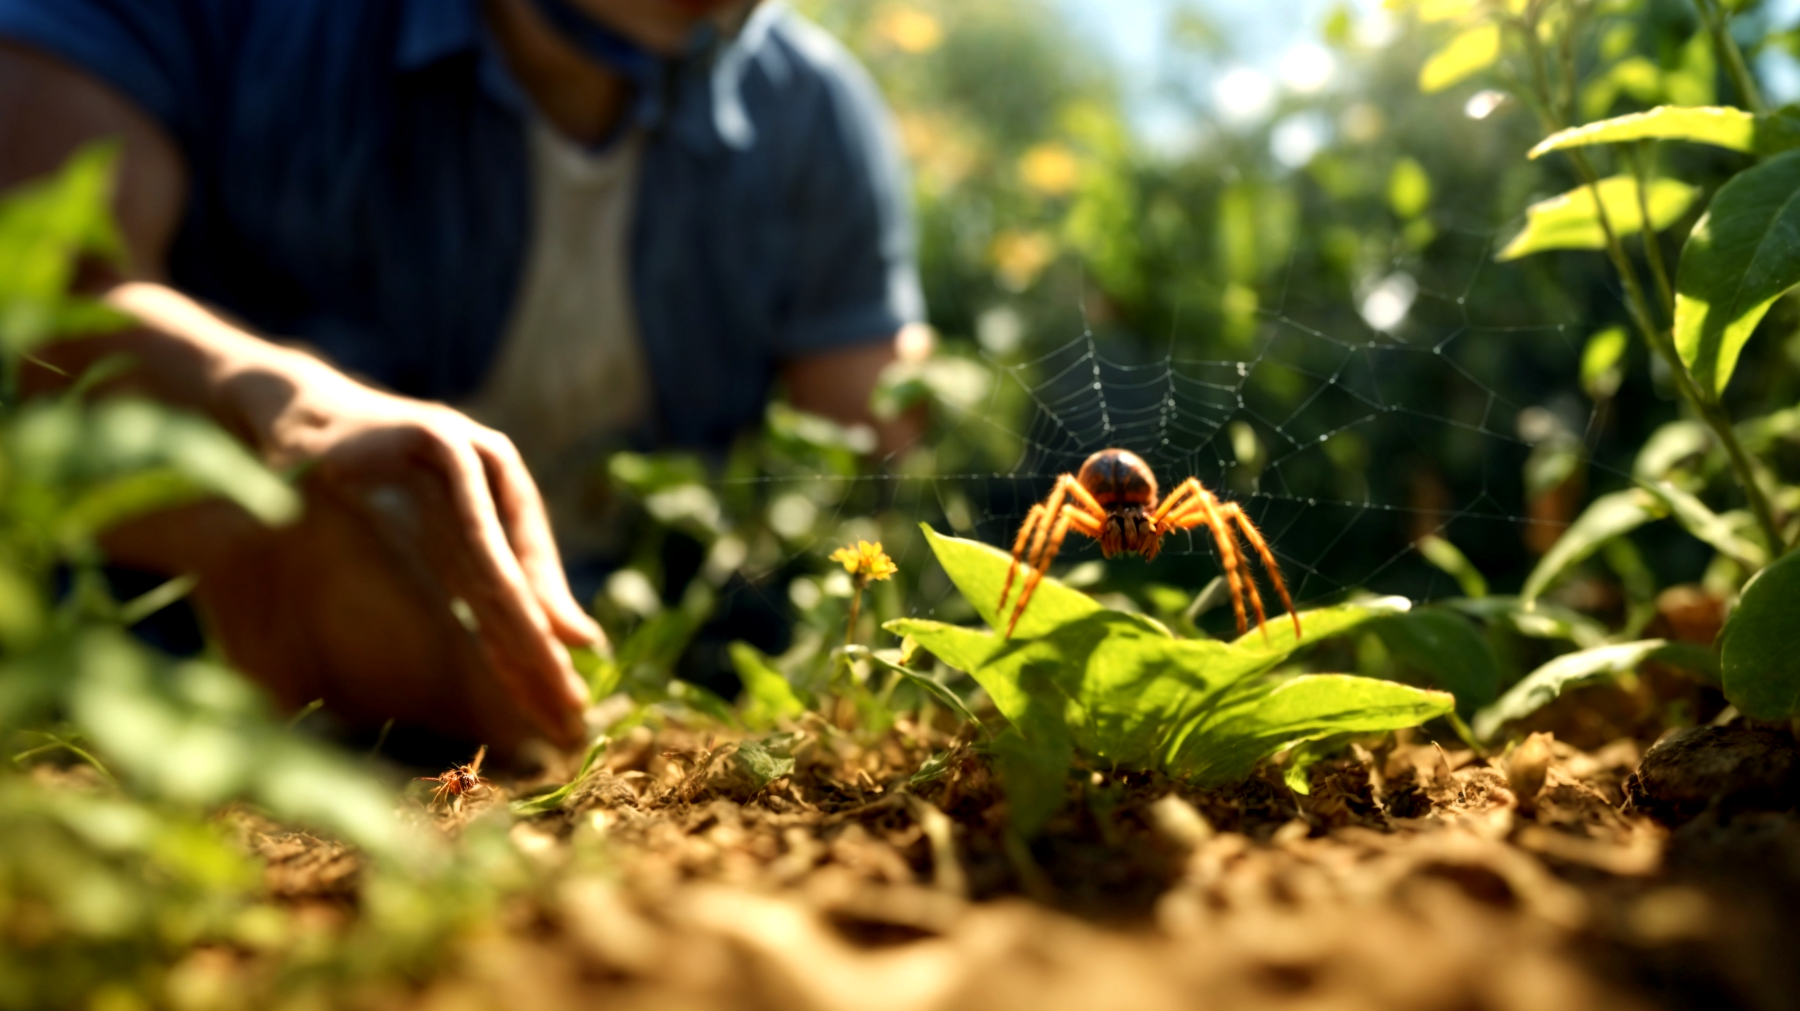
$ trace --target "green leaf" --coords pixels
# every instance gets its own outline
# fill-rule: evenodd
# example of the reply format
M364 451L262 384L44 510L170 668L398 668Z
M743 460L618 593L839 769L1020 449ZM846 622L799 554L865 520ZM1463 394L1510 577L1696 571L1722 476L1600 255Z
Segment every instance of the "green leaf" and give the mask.
M730 658L743 686L745 702L740 709L745 725L755 729L771 727L784 720L798 719L808 708L785 676L771 666L763 654L748 643L736 640L728 646Z
M994 628L1004 627L999 612L999 597L1012 559L1010 554L976 541L940 535L927 524L921 524L927 540L940 563L985 623ZM1102 613L1105 609L1088 596L1047 577L1038 586L1029 605L1014 629L1016 638L1029 639L1044 635L1075 621ZM1019 595L1019 586L1025 577L1025 568L1021 564L1012 589L1009 608ZM1161 631L1160 627L1145 620L1146 630Z
M793 749L799 735L778 734L759 740L747 740L740 743L731 755L737 766L748 775L757 790L761 790L777 779L792 775L796 767Z
M1644 443L1633 463L1633 477L1640 482L1652 483L1666 480L1679 463L1704 455L1712 448L1714 436L1705 425L1697 421L1677 420L1658 427Z
M120 145L109 141L90 144L75 152L55 175L20 187L0 197L0 349L11 355L22 354L58 333L58 327L74 319L88 329L99 317L72 308L67 291L81 256L90 255L119 260L124 250L110 215L110 200Z
M1643 229L1637 182L1632 176L1620 175L1598 181L1599 203L1595 199L1594 187L1585 185L1529 206L1526 225L1512 241L1497 254L1496 260L1505 262L1550 249L1601 249L1607 246L1598 210L1602 207L1615 236L1633 235ZM1687 211L1699 194L1699 188L1672 179L1660 178L1651 181L1646 195L1653 230L1660 230L1674 223Z
M1452 712L1455 704L1452 695L1387 681L1344 674L1311 674L1276 682L1262 682L1255 691L1209 714L1171 769L1204 785L1219 785L1248 775L1258 761L1295 744L1342 734L1376 733L1412 726Z
M1429 563L1456 579L1464 594L1472 599L1484 597L1490 592L1486 579L1461 551L1447 539L1434 535L1427 535L1414 545Z
M1665 508L1660 500L1643 489L1633 488L1600 496L1567 528L1528 576L1520 596L1527 607L1576 565L1590 556L1610 540L1665 515Z
M1535 159L1549 152L1596 144L1654 140L1675 140L1712 145L1746 153L1772 154L1800 146L1800 124L1782 114L1757 115L1733 107L1700 107L1660 106L1652 109L1562 130L1546 138L1530 150L1527 157Z
M516 817L530 817L558 810L580 785L605 753L609 740L603 736L590 746L574 776L562 785L548 791L512 801L509 808Z
M1580 368L1580 376L1583 389L1595 400L1607 399L1616 393L1623 377L1621 365L1630 340L1623 326L1612 326L1599 331L1591 336L1584 347Z
M1678 269L1674 337L1678 352L1704 393L1716 397L1722 394L1733 373L1743 347L1775 299L1800 282L1800 151L1783 154L1738 174L1718 190L1706 215L1696 225L1682 251Z
M595 700L604 699L618 690L623 673L617 664L608 656L591 646L569 646L567 650L574 669L587 685L591 698Z
M1606 641L1607 630L1600 622L1570 609L1539 601L1527 607L1520 597L1508 596L1491 596L1478 599L1453 599L1444 602L1444 606L1485 621L1504 621L1519 634L1531 638L1565 641L1582 648L1601 645Z
M1421 91L1428 94L1444 90L1489 67L1497 61L1501 52L1501 30L1498 24L1489 23L1467 29L1451 39L1446 45L1427 59L1419 74L1419 86Z
M989 745L989 750L1007 798L1008 816L1012 829L1025 839L1035 835L1060 807L1065 796L1068 771L1071 763L1072 751L1066 735L1057 735L1047 739L1029 739L1010 727Z
M1741 534L1730 520L1713 511L1692 494L1667 482L1645 484L1644 488L1661 501L1673 517L1690 533L1751 571L1759 570L1768 561L1768 552L1762 545Z
M1745 588L1720 637L1723 685L1726 697L1747 716L1763 719L1786 719L1800 714L1800 581L1800 552L1791 552L1760 572Z
M1567 689L1610 679L1635 668L1652 658L1708 674L1717 670L1717 662L1709 649L1691 643L1650 639L1602 646L1563 655L1548 662L1519 681L1494 704L1478 713L1473 721L1473 732L1483 741L1492 741L1505 724L1529 715L1551 702Z
M1434 685L1455 695L1457 713L1468 719L1478 709L1493 702L1498 693L1501 674L1499 662L1488 639L1466 618L1450 610L1423 609L1399 616L1378 620L1369 625L1401 666L1422 673Z
M978 716L968 707L967 703L948 687L923 673L894 662L865 647L853 645L845 648L846 654L857 659L863 659L879 667L902 677L930 695L966 722L979 726L983 725Z
M949 665L971 674L1034 753L1002 744L995 754L1010 754L1021 783L1039 775L1070 748L1111 764L1163 769L1177 775L1206 779L1242 774L1258 760L1310 735L1411 725L1418 711L1449 711L1450 696L1382 682L1376 696L1357 678L1304 689L1281 705L1316 698L1378 703L1371 713L1313 711L1297 723L1273 699L1287 682L1265 676L1299 648L1406 610L1404 599L1384 598L1301 613L1304 638L1297 639L1291 621L1278 621L1231 642L1176 639L1163 627L1140 616L1110 610L1047 578L1013 638L922 619L897 619L884 627L911 638ZM974 542L940 536L926 527L927 537L952 580L990 620L1011 556ZM1392 699L1406 700L1401 709L1386 708Z
M1403 156L1396 163L1389 177L1388 190L1389 203L1397 216L1403 219L1415 218L1428 207L1431 197L1431 185L1429 176L1421 165L1413 158Z

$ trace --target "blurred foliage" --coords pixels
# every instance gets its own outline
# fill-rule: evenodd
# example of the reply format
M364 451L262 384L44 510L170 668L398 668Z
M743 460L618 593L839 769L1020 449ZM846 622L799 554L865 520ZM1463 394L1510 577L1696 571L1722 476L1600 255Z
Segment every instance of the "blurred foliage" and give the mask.
M1159 98L1181 129L1149 136L1120 73L1045 0L810 0L799 4L858 53L887 93L914 176L921 264L938 354L890 369L872 405L881 419L921 418L929 434L908 452L877 458L874 439L779 403L724 459L618 453L605 464L624 511L621 556L592 601L617 650L575 657L613 731L665 719L714 721L766 736L732 752L752 783L767 784L793 762L784 732L804 723L874 737L903 717L981 737L1027 828L1062 798L1069 761L1132 760L1192 776L1228 775L1290 744L1289 781L1347 734L1429 718L1451 702L1387 680L1449 691L1455 711L1427 729L1484 747L1568 687L1623 676L1649 660L1719 677L1707 624L1681 626L1670 594L1703 601L1715 626L1736 603L1724 641L1723 684L1749 713L1791 714L1792 543L1800 529L1800 313L1785 269L1761 276L1740 305L1713 290L1749 272L1730 252L1768 232L1800 131L1757 99L1746 65L1800 49L1763 4L1672 0L1435 0L1337 8L1321 27L1316 80L1269 84L1266 108L1236 111L1212 95L1241 57L1202 5L1174 5ZM214 661L162 657L120 630L185 592L179 580L135 602L110 598L96 537L120 518L206 495L226 495L268 523L292 518L296 497L210 423L138 401L88 401L85 389L130 363L105 362L66 395L21 404L13 394L19 362L43 341L120 326L117 313L70 293L79 258L121 255L103 210L113 154L98 147L0 204L0 727L13 760L0 775L0 1008L156 1004L192 982L195 945L268 956L267 993L315 1003L366 974L423 974L442 938L492 913L502 894L532 881L498 824L475 823L453 848L412 830L381 772L279 722L258 693ZM1054 477L1097 446L1048 448L1038 414L1090 379L1067 348L1098 347L1115 368L1217 367L1231 396L1189 445L1150 448L1161 478L1189 476L1252 504L1317 615L1356 616L1303 651L1224 641L1227 593L1203 550L1108 565L1075 547L1044 600L1102 616L1108 634L1079 649L1027 628L1020 647L1055 653L1029 671L994 653L991 595L937 562L917 523L998 544ZM1239 682L1263 689L1325 671L1313 722L1213 722L1188 751L1121 730L1156 705L1088 668L1165 653L1256 656ZM319 936L262 891L221 807L329 832L368 853L353 927ZM1122 723L1097 729L1016 685L1029 675L1110 694L1093 708ZM886 545L894 578L860 585L830 554L862 541ZM1370 687L1420 704L1383 723L1352 690ZM1370 610L1361 589L1405 594L1430 606ZM518 810L548 810L564 795L549 790ZM1342 393L1356 379L1386 407Z
M183 993L236 988L228 968L187 957L200 946L216 946L272 959L258 981L268 999L375 975L422 972L447 934L489 914L496 895L522 878L515 855L492 830L476 830L455 852L397 819L398 794L382 777L335 746L299 735L277 717L260 690L211 659L173 660L125 633L124 627L177 600L192 583L181 578L134 601L114 601L101 570L100 533L122 519L204 496L226 496L266 523L287 523L299 513L298 494L213 423L141 400L86 398L92 384L131 366L127 361L105 361L62 393L22 403L13 395L21 363L46 341L126 325L127 318L69 292L80 257L120 255L107 207L117 150L105 144L84 149L57 175L0 198L0 364L6 395L0 402L0 748L0 1008L141 1007L186 1003ZM234 838L233 822L262 817L321 831L358 847L368 862L362 881L363 914L349 931L311 935L292 911L264 895L259 866Z

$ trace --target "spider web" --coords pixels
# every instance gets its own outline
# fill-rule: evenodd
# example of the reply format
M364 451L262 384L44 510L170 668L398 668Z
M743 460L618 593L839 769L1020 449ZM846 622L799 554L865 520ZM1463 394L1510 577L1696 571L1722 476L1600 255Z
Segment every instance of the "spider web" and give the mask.
M1629 478L1629 446L1602 446L1608 418L1580 392L1578 376L1582 342L1612 320L1553 318L1548 299L1520 299L1520 285L1545 282L1491 262L1493 234L1462 233L1462 262L1413 264L1418 274L1460 282L1449 290L1418 283L1403 322L1384 332L1371 327L1343 294L1311 300L1284 289L1277 303L1261 310L1255 336L1234 356L1218 338L1177 328L1154 346L1142 336L1085 322L1065 340L1024 347L1006 359L982 352L996 380L985 404L952 413L952 428L971 439L994 435L1018 447L1011 465L989 471L852 478L889 484L880 497L894 508L1007 550L1030 507L1090 454L1108 446L1132 450L1150 463L1165 493L1191 474L1220 497L1240 502L1275 552L1298 606L1317 606L1359 589L1427 600L1458 591L1455 581L1423 560L1416 546L1428 534L1449 538L1504 590L1517 586L1535 559L1526 548L1527 528L1568 522L1531 516L1524 487L1523 468L1535 445L1551 430L1590 466L1589 486ZM1161 557L1139 578L1197 591L1219 572L1210 533L1201 528L1165 538ZM1100 557L1096 544L1071 535L1053 567L1057 572ZM1415 284L1398 264L1387 282ZM1247 432L1261 450L1241 459ZM938 601L924 600L912 609L929 614Z

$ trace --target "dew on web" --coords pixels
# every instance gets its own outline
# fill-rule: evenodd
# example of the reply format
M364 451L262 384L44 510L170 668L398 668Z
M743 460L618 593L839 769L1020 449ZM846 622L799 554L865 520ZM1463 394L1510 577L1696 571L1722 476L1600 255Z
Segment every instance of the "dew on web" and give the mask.
M1023 344L1003 358L981 353L996 378L986 403L961 409L945 404L940 421L965 440L1010 444L1016 455L986 470L848 478L762 477L759 482L826 480L885 483L885 500L947 530L955 501L969 503L963 533L1006 550L1029 509L1047 495L1059 474L1074 472L1089 454L1109 446L1133 450L1150 464L1165 489L1192 475L1223 499L1239 501L1270 542L1299 604L1312 607L1352 591L1398 592L1421 600L1453 591L1453 584L1421 561L1414 546L1427 535L1448 536L1473 557L1518 565L1526 526L1542 521L1529 516L1521 472L1534 444L1517 432L1519 415L1560 391L1575 393L1580 338L1604 325L1598 321L1518 318L1533 309L1484 284L1505 274L1487 269L1491 238L1461 273L1461 290L1446 293L1415 284L1405 319L1379 331L1341 297L1305 300L1286 290L1277 305L1259 309L1259 327L1250 343L1231 348L1208 332L1175 332L1162 350L1147 352L1143 336L1098 329L1083 316L1080 333L1060 343ZM1190 533L1168 538L1149 578L1198 591L1217 570L1211 537ZM1058 561L1070 565L1099 557L1096 545L1071 536ZM1589 417L1585 461L1599 474L1629 477L1624 468L1591 456L1597 423ZM1543 369L1545 356L1560 356L1558 369ZM921 614L938 602L917 602Z

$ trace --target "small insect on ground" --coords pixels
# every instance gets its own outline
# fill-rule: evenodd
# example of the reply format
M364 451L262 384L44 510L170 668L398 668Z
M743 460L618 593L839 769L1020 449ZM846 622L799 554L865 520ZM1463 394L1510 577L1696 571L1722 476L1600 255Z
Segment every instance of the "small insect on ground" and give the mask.
M454 767L436 776L416 777L420 780L439 783L432 795L432 805L436 806L447 802L454 807L463 796L489 789L491 785L478 774L486 753L486 745L481 745L470 763Z

